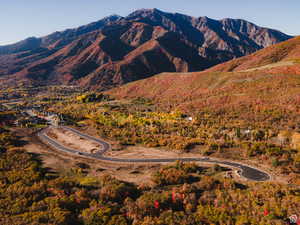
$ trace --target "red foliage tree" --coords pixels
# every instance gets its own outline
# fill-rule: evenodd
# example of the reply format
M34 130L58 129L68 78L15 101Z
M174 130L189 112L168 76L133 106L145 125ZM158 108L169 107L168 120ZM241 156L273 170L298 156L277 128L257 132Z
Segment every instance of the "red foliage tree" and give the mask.
M154 202L154 206L157 210L158 208L159 210L160 204L156 199Z

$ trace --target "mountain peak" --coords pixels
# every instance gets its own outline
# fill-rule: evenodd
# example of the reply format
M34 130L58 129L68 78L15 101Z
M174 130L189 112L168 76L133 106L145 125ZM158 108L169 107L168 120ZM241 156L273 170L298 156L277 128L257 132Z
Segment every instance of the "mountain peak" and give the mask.
M133 12L126 17L128 18L140 16L143 17L148 16L154 14L166 14L166 13L156 8L152 8L148 9L146 8L142 8L144 9L140 9Z
M114 20L115 21L120 19L123 18L123 17L117 14L112 14L108 16L107 16L100 20Z

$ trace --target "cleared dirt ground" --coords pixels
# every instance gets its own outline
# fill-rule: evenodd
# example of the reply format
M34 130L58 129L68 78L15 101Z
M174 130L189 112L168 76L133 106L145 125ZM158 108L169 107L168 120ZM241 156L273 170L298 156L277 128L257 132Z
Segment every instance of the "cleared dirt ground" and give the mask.
M75 149L79 151L90 153L94 153L100 149L101 149L101 145L97 143L90 140L85 139L77 135L70 131L58 128L50 128L48 133L47 134L51 137L64 145Z

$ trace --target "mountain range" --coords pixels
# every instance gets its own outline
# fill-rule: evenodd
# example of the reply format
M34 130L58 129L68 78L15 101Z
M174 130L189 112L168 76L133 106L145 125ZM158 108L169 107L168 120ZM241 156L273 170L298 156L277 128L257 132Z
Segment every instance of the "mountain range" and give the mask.
M164 72L186 72L201 71L223 62L253 53L261 49L286 40L292 37L276 30L260 27L247 21L239 19L228 19L216 20L205 17L193 17L177 13L169 13L154 9L140 9L125 17L113 15L93 23L73 29L69 29L61 32L56 32L47 36L39 38L32 37L12 45L0 46L0 82L44 84L74 84L99 90L110 88L133 81L143 79Z

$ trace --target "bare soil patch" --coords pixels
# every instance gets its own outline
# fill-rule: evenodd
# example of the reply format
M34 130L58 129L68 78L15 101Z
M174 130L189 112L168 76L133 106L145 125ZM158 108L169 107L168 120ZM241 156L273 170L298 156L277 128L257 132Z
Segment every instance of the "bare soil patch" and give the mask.
M160 149L152 148L148 148L140 146L126 146L128 147L124 147L122 150L116 151L109 151L104 154L104 155L109 157L124 158L124 159L131 158L141 158L145 159L158 158L172 158L193 157L203 157L199 154L185 153L183 153L179 151L175 151Z
M47 134L52 138L57 140L58 142L63 144L63 145L68 147L73 148L79 151L89 153L95 153L100 150L102 146L98 143L91 140L85 139L74 133L70 131L59 128L50 128Z

